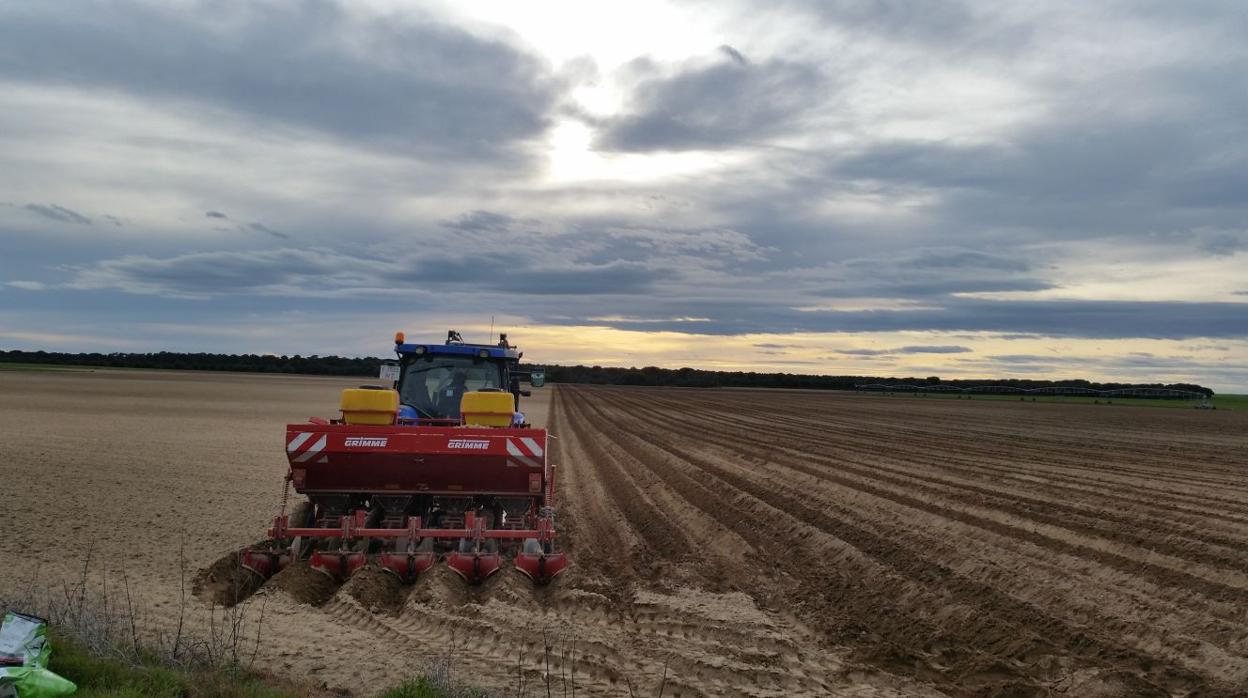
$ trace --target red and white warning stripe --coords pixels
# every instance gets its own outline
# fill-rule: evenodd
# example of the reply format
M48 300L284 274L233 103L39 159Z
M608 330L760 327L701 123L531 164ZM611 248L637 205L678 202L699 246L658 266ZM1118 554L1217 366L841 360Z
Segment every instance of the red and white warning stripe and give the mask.
M542 468L544 464L544 447L531 437L521 437L519 438L506 438L506 444L508 455L506 466L513 467L527 466L531 468Z
M320 455L327 445L327 434L322 434L319 439L310 445L306 445L314 434L313 432L301 432L288 442L287 447L288 456L292 463L305 463ZM328 462L327 456L322 456L318 462Z

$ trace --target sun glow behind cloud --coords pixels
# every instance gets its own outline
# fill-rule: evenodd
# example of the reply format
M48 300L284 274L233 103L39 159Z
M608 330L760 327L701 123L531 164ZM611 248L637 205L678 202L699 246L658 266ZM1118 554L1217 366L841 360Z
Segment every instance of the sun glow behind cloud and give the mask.
M594 131L584 123L576 120L562 120L550 132L546 155L548 160L547 181L556 185L589 184L596 182L644 183L657 184L664 180L693 176L716 169L729 167L744 160L745 156L703 153L699 152L636 154L613 154L596 150L593 145Z

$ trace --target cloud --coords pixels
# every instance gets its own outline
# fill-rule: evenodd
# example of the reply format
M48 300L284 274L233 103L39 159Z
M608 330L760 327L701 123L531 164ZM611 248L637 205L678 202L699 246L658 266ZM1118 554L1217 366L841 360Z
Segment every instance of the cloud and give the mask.
M413 12L370 15L350 5L327 1L231 6L203 2L169 5L123 0L105 5L83 2L10 6L0 13L0 77L10 81L115 91L156 102L219 110L281 126L310 129L341 139L413 154L448 154L460 160L495 160L510 156L511 146L544 133L561 88L544 62L502 41L484 38Z
M972 250L952 248L919 249L908 259L901 261L899 266L914 269L997 271L1025 272L1032 268L1033 264L1026 260Z
M1032 258L1019 254L992 254L960 247L946 246L942 247L919 247L896 253L859 257L831 263L824 266L787 272L787 276L810 281L810 292L821 296L839 298L899 298L919 300L964 293L1039 291L1054 288L1055 284L1044 278L1038 255L1030 253Z
M1006 139L987 143L967 143L941 139L877 140L853 150L827 154L830 162L821 180L826 186L869 187L886 196L912 196L921 191L932 201L926 212L930 223L954 230L1033 229L1050 239L1143 232L1199 226L1233 227L1248 209L1239 181L1248 186L1240 169L1248 165L1248 149L1234 148L1219 155L1231 128L1221 115L1176 115L1165 119L1143 120L1128 113L1076 108L1090 97L1075 92L1057 101L1070 107L1069 115L1020 127ZM1210 178L1241 193L1218 201L1194 201L1186 191L1207 192ZM1226 233L1203 243L1215 255L1242 248L1243 241ZM1204 129L1191 129L1192 120L1205 123ZM1217 165L1201 162L1217 157Z
M976 18L972 3L952 0L947 2L915 4L896 0L783 0L779 6L803 11L825 23L854 33L883 36L927 43L941 43L956 42L984 24Z
M971 353L972 349L968 347L952 345L911 345L890 349L851 349L835 350L835 353L847 355L864 357L875 356L884 356L900 354L944 354Z
M805 111L829 96L826 78L813 65L777 59L748 64L738 51L726 46L719 55L726 60L691 63L670 73L645 60L635 61L632 66L637 75L630 97L630 111L608 118L602 124L596 145L606 150L639 152L724 149L755 144L793 128Z
M1224 338L1248 338L1248 303L1072 300L991 300L955 297L942 300L938 306L880 310L800 310L780 301L751 301L746 299L687 302L675 301L653 305L658 315L674 317L695 316L707 318L696 330L706 334L727 335L764 333L787 334L810 332L863 333L910 331L1024 333L1053 337L1183 339L1197 337ZM630 329L657 331L689 331L689 327L666 321L627 324ZM551 316L550 321L567 323L566 316ZM599 305L599 312L617 310ZM613 327L626 325L609 322Z
M286 233L271 228L259 222L251 222L246 225L246 228L258 232L262 232L277 238L284 239L288 239L290 236Z
M167 295L186 298L208 298L254 294L295 298L336 297L394 297L395 288L414 288L426 293L487 292L539 296L574 296L629 295L647 292L655 282L671 277L668 271L636 263L544 265L540 260L496 252L467 257L392 256L384 258L364 257L323 248L287 249L246 252L229 251L194 253L165 258L131 255L67 269L71 278L57 285L18 280L8 284L20 288L112 289L139 295Z
M1029 354L1011 354L1009 355L992 355L985 357L991 360L1004 363L1051 363L1059 357Z
M1242 232L1238 234L1224 232L1206 237L1200 244L1200 249L1217 256L1230 256L1242 251L1248 251L1248 232ZM1243 191L1248 192L1248 188Z
M501 278L487 284L499 290L511 292L547 295L554 294L567 295L602 294L628 295L650 291L656 282L670 277L670 273L664 270L654 269L643 264L624 262L617 262L603 265L586 265L573 267L520 270L505 274Z
M77 212L62 206L55 204L44 205L31 203L24 206L25 209L44 217L56 221L77 224L91 225L91 220Z
M219 211L212 210L205 212L205 217L219 219L228 219L228 215Z
M913 345L900 347L895 352L905 354L942 354L965 353L973 352L971 348L962 346L946 345L935 345L929 346Z
M628 295L648 291L655 282L670 277L669 272L638 263L617 261L605 264L571 264L556 266L545 265L539 260L506 253L485 253L474 256L458 257L422 257L387 271L386 278L395 282L428 285L453 286L510 293L544 296L557 295Z
M130 255L69 269L72 278L61 287L80 290L112 289L140 295L168 295L186 298L208 298L223 295L254 294L316 297L375 287L374 273L386 262L339 254L328 249L312 248L238 252L230 251L193 253L164 258Z
M719 50L738 64L742 66L748 65L748 61L743 54L731 46L726 44L720 46Z
M37 281L24 281L18 280L6 282L4 285L19 289L36 291L48 289L48 285Z
M890 355L894 353L892 350L886 349L877 350L873 349L846 349L842 350L836 350L835 353L853 356L860 356L865 357Z
M510 216L485 210L476 210L463 214L453 219L443 220L440 224L448 228L464 231L481 232L503 232L508 230L516 221Z

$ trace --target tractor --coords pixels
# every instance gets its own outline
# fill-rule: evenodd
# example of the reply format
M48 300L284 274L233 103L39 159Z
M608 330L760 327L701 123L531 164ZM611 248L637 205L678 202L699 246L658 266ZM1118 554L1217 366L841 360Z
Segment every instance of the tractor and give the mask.
M444 556L448 567L470 584L479 584L501 568L503 553L514 553L514 566L536 584L546 584L568 566L567 556L555 549L555 466L548 461L549 439L546 429L531 427L520 410L521 380L540 388L545 372L521 370L522 355L503 333L496 344L469 344L452 329L444 343L408 343L403 333L395 333L396 361L382 363L380 378L388 384L343 390L340 418L286 425L286 455L289 465L281 509L268 533L268 541L243 553L241 564L264 580L298 560L340 582L371 562L410 584ZM288 499L293 487L298 501Z

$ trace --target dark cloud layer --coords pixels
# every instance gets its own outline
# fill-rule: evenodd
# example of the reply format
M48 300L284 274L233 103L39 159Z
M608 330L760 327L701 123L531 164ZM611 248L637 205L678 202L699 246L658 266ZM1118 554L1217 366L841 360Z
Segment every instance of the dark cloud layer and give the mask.
M55 204L35 204L31 203L24 206L25 209L44 217L55 221L69 223L91 225L91 220L85 216L68 208Z
M509 216L485 210L475 210L441 222L443 226L457 230L475 232L502 232L508 230L516 221Z
M445 295L495 293L541 296L586 296L639 294L649 291L654 283L669 277L669 272L626 261L597 265L573 264L550 266L535 255L488 253L462 257L410 256L383 259L349 255L322 248L289 248L254 252L223 252L195 253L166 258L134 255L73 268L65 287L84 289L113 289L139 294L199 297L258 293L300 297L345 296L377 298L393 295L400 288L441 293Z
M171 100L263 119L273 124L309 128L347 140L430 153L452 153L459 159L498 159L513 144L543 133L558 95L558 86L542 62L512 47L409 12L374 18L348 13L342 4L320 0L298 3L231 5L210 3L154 4L125 0L109 3L82 1L12 5L0 10L0 76L8 80L120 91L157 100Z
M759 63L748 62L741 53L726 46L720 59L709 63L688 65L673 73L667 73L645 60L634 63L639 76L631 94L632 110L604 121L598 145L606 150L639 151L721 149L746 145L763 138L780 134L798 124L804 111L827 98L826 79L814 65L774 59Z
M695 331L712 334L827 332L855 333L909 331L1027 333L1056 337L1182 339L1196 337L1248 338L1248 303L1064 300L1042 301L997 301L950 297L936 307L894 310L800 310L781 304L728 303L668 304L666 315L673 317L699 316L707 319L693 327L682 321L608 322L620 328L657 331Z

